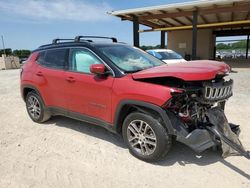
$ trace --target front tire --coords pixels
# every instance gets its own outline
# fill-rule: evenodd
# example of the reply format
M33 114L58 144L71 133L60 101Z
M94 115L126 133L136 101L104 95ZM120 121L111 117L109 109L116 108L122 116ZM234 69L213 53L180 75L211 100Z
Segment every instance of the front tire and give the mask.
M45 109L44 103L43 102L41 98L36 92L33 91L28 93L25 100L26 104L26 108L28 113L30 117L34 122L41 123L47 121L51 116Z
M122 132L124 140L128 147L131 153L136 157L142 160L149 162L153 162L161 160L165 157L170 149L172 144L172 140L170 135L168 135L166 128L162 125L160 119L155 118L150 115L138 112L134 112L129 114L124 121L123 126Z

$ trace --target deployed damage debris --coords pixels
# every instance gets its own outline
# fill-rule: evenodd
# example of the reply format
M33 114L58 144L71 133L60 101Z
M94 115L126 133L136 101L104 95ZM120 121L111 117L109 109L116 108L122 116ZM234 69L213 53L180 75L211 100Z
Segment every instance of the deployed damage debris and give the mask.
M232 155L236 155L240 154L248 158L250 157L249 152L245 151L245 150L240 141L238 137L239 131L239 127L235 125L230 126L224 113L222 109L218 108L212 108L207 111L206 116L208 117L209 121L212 125L211 127L207 126L207 129L211 131L217 138L221 140L221 145L223 153L222 155L224 158L229 156Z

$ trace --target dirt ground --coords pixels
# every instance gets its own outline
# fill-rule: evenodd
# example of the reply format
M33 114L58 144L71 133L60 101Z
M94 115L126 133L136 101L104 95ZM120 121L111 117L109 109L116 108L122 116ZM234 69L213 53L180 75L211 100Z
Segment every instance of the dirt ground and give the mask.
M172 148L166 159L162 162L155 164L146 163L135 158L129 153L120 137L109 132L102 128L92 125L62 117L55 117L44 124L37 124L31 121L26 112L25 105L20 96L19 87L19 70L1 70L0 75L0 188L14 187L12 188L23 187L87 187L151 187L163 188L170 187L190 187L194 188L219 187L233 187L237 188L244 187L250 187L250 161L242 157L236 156L222 159L219 152L215 152L210 150L198 155L186 146L177 143ZM242 132L240 137L244 146L250 150L250 70L238 69L238 73L230 75L235 80L234 89L234 96L227 102L226 115L230 121L241 125Z

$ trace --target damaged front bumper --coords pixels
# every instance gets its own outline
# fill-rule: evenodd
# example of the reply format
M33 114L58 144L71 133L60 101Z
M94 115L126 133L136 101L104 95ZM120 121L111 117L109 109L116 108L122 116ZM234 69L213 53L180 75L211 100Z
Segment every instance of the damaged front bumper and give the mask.
M235 155L241 155L250 160L250 152L245 150L240 141L238 137L240 133L240 130L238 125L228 123L223 110L221 108L215 107L208 110L206 114L208 122L204 123L200 128L195 129L189 133L187 132L184 124L177 118L172 114L168 114L172 120L172 124L176 132L176 140L188 146L195 151L199 153L211 147L220 145L222 149L223 153L222 155L224 158L228 156Z
M225 157L236 154L235 151L239 153L241 155L247 158L248 159L250 159L250 152L245 150L241 143L240 142L236 143L236 142L229 138L223 133L216 128L216 126L213 126L209 127L208 125L207 129L218 138L221 140L222 144L223 153L223 157ZM238 137L237 140L239 140Z

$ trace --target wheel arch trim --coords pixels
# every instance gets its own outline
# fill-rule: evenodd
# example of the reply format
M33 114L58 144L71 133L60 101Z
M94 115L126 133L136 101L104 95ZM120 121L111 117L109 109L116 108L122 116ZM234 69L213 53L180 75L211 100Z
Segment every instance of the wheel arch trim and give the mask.
M118 133L121 128L123 126L118 124L120 124L120 120L122 113L123 108L127 108L125 106L127 105L131 107L135 108L139 111L145 113L150 114L152 111L155 112L160 116L163 121L164 125L167 129L168 133L172 135L175 135L175 132L171 122L166 112L160 107L154 104L142 101L132 100L122 100L118 105L116 109L114 120L114 126Z
M38 89L34 86L29 84L25 84L21 86L21 94L24 101L25 101L24 90L26 89L30 89L35 90L37 94L41 97L43 103L45 104L42 96Z

